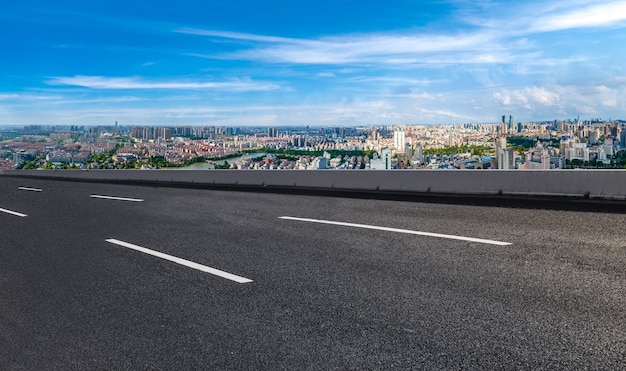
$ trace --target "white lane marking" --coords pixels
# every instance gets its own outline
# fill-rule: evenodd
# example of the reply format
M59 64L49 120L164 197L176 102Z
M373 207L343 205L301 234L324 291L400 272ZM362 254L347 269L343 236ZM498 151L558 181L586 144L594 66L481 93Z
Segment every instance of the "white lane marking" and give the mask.
M246 283L253 282L252 280L226 272L190 261L180 258L159 252L129 243L113 239L107 239L106 242L129 248L141 252L161 258L182 265L227 279L239 283Z
M141 199L139 199L120 197L111 196L95 195L90 195L91 198L95 198L113 200L127 201L136 202L142 202L145 200Z
M20 217L25 217L28 215L17 212L5 209L0 208L0 212L1 212L13 215Z
M38 192L42 192L42 189L26 187L18 187L19 190L29 191Z
M451 239L474 242L503 246L512 244L513 243L491 240L460 236L450 235L435 233L393 228L369 225L323 220L283 216L278 218L281 219L316 223L353 227L386 231L409 234Z

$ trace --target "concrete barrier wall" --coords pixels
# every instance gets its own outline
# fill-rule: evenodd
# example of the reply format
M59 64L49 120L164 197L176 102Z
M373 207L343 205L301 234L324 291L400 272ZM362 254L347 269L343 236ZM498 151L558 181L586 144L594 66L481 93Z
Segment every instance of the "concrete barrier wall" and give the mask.
M426 170L422 171L394 170L358 170L354 171L324 170L315 171L303 170L203 170L84 170L21 170L17 171L0 171L0 175L99 181L124 182L145 182L190 183L201 185L231 185L261 187L290 187L366 191L383 191L417 193L466 194L482 195L486 194L590 197L589 198L626 200L626 170L456 170Z

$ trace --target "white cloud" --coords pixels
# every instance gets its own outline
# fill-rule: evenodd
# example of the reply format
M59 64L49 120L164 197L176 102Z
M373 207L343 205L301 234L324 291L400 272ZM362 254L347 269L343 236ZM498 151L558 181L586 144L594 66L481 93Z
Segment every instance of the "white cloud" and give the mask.
M493 95L494 99L498 102L506 106L512 105L511 104L511 97L509 92L507 91L503 91L501 92L494 92Z
M275 63L318 64L327 64L331 65L355 63L411 64L423 63L437 54L453 52L471 52L479 53L478 62L491 63L498 58L488 55L482 56L482 52L498 50L499 47L493 33L461 33L452 35L434 34L379 34L345 35L313 39L300 39L217 31L184 29L177 32L253 42L251 48L219 55L194 53L189 55L208 58L259 60ZM457 64L464 61L456 59Z
M36 100L45 101L59 99L60 97L56 95L46 95L26 94L10 93L8 94L0 94L0 100L4 100L9 101L7 100L18 101L31 101Z
M578 28L583 28L609 26L626 21L626 1L614 1L606 3L599 3L595 2L591 5L576 8L572 10L568 10L561 12L557 12L536 18L530 25L530 31L554 31Z
M245 33L230 32L226 31L208 30L193 28L182 28L174 30L174 32L179 33L203 36L209 36L213 37L249 41L279 43L297 43L298 39L287 38L283 37L268 36Z
M18 94L0 94L0 100L7 100L14 99L20 97Z
M437 67L462 64L475 65L515 64L538 66L554 66L579 57L564 55L560 58L545 58L550 50L543 50L542 43L532 36L542 33L575 28L604 27L614 26L626 21L626 0L604 2L572 0L568 2L526 3L490 3L461 2L458 12L460 23L455 29L467 31L428 32L413 30L398 32L359 34L349 34L312 38L294 38L192 28L180 28L174 32L234 41L240 48L230 52L205 54L201 53L188 53L188 55L210 59L252 60L270 63L338 65L376 65L397 69L406 66ZM528 67L519 67L522 73L530 71Z
M71 77L53 77L46 82L51 85L60 85L77 86L95 89L113 89L117 90L132 89L177 89L181 90L186 89L207 89L237 91L266 91L280 89L279 85L271 83L261 83L248 80L236 80L224 82L208 82L186 81L147 81L132 77L115 77L93 76L84 76L79 75Z
M600 84L596 85L556 85L545 87L533 86L520 89L503 89L493 92L492 99L502 108L518 112L523 116L532 117L538 119L548 117L557 113L563 115L590 114L598 114L604 112L622 112L626 107L626 103L617 98L626 94L626 86L614 87Z
M348 79L348 81L357 82L379 82L392 84L397 85L428 85L436 83L449 82L446 80L416 79L409 78L380 76L379 76L360 76Z
M537 105L548 107L557 107L560 103L560 97L558 93L549 90L544 87L534 87L526 87L523 89L512 89L514 90L504 89L493 93L493 98L499 103L505 106L510 106L512 105L522 107L531 110Z
M67 99L61 99L50 103L62 105L63 104L67 105L72 104L91 104L96 103L98 104L119 103L136 102L145 101L146 99L138 97L128 96L124 96L120 97L96 98L79 99L73 98Z
M536 102L545 106L555 106L559 104L560 98L559 94L555 92L550 91L543 87L531 87L524 89L524 95L527 96L530 101Z

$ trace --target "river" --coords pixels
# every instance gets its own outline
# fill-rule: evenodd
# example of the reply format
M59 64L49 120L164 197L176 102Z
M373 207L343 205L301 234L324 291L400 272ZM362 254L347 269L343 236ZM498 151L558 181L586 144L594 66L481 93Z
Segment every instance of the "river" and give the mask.
M181 170L207 170L214 169L216 164L223 165L227 160L229 164L238 161L258 157L267 155L265 153L248 153L243 155L223 160L219 160L215 161L209 160L206 162L195 163L191 165L186 167L176 168L174 169Z

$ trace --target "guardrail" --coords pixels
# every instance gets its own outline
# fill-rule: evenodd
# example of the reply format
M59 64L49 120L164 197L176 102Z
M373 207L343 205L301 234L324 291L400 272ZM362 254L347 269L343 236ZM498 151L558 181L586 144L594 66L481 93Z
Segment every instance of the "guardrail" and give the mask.
M376 192L397 192L402 193L476 195L534 196L555 196L600 199L626 200L626 171L622 170L415 170L355 170L351 171L329 170L133 170L7 170L0 171L0 175L86 181L129 183L147 183L190 184L201 186L238 186Z

